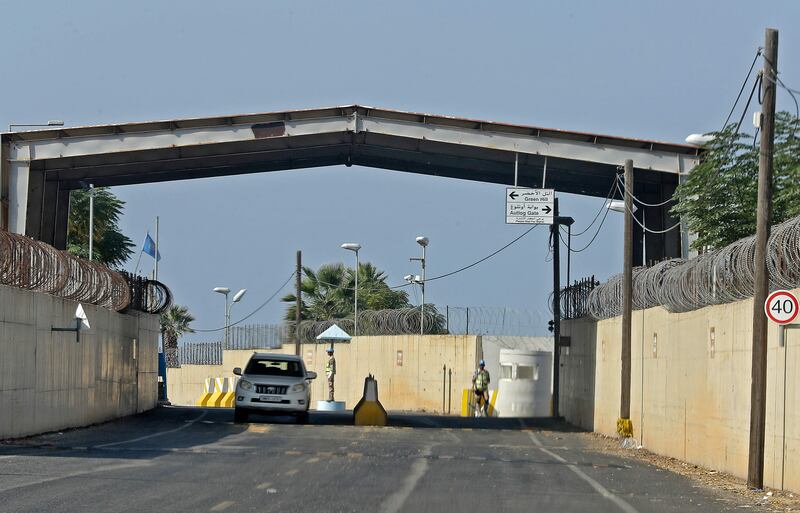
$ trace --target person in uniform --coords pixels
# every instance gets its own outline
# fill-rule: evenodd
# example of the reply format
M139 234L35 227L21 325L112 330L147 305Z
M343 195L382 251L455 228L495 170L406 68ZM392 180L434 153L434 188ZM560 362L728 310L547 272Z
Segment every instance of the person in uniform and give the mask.
M334 401L334 383L336 371L336 362L334 356L334 351L332 346L327 349L327 351L329 358L325 368L326 378L327 376L328 388L329 394L328 401Z

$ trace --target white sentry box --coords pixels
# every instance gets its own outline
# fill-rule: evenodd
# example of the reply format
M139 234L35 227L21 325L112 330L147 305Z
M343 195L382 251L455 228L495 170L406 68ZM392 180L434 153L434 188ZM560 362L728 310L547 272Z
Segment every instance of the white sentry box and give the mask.
M551 352L501 349L499 357L500 369L500 374L498 382L498 392L495 407L499 417L546 417L551 415L552 389L552 365L553 357Z

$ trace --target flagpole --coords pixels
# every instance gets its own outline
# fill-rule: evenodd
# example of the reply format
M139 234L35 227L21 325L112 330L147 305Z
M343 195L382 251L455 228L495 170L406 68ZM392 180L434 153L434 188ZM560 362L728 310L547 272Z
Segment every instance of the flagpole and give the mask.
M159 218L160 217L156 216L156 225L155 230L156 234L155 245L155 259L154 257L155 263L154 278L157 282L158 276L159 244Z
M135 265L134 275L138 274L138 271L140 264L142 253L144 252L144 248L142 248L139 253L137 260L136 267Z

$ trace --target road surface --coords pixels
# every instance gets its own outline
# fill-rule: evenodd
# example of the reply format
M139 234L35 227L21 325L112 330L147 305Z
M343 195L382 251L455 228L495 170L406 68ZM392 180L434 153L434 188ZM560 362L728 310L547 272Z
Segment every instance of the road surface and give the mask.
M476 419L396 414L387 428L348 426L349 416L312 412L310 425L296 425L289 419L255 417L250 424L232 424L232 409L162 408L148 413L89 428L49 434L0 444L0 512L73 512L77 513L142 511L175 512L415 512L638 512L733 511L738 504L736 498L711 494L682 477L640 462L588 451L582 446L586 438L564 425L546 420Z

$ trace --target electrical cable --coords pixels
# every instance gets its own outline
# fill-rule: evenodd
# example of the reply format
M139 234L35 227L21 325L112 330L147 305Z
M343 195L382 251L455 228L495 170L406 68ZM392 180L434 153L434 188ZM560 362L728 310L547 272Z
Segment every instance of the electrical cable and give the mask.
M259 311L277 296L286 286L295 275L297 273L292 272L288 279L263 303L252 312L240 320L223 327L214 329L193 329L193 332L207 333L221 331L233 326L237 325L253 316L253 315Z
M579 249L574 249L570 247L568 252L575 253L579 253L584 251L588 249L593 243L596 239L611 209L606 208L605 213L597 229L592 238L583 248Z
M800 123L800 105L794 93L800 94L800 91L792 89L787 86L783 82L780 78L776 76L776 81L771 77L766 77L769 81L773 83L778 85L788 92L793 101L795 105L796 111L796 122L791 137L794 138L797 128L797 124Z
M625 207L627 212L629 212L634 221L646 232L654 234L661 234L666 233L676 228L681 226L681 222L679 222L669 228L662 230L652 230L645 227L634 215L632 211L628 208L626 203ZM620 188L620 194L622 191Z
M754 58L749 70L734 103L721 131L726 127L739 101L749 79L751 75L758 58L762 53L763 48L759 47Z
M624 188L625 192L628 192L634 201L646 207L660 207L665 205L670 202L677 201L673 198L670 198L660 203L651 204L643 201L638 198L628 191L627 187L625 186L624 181L617 175L617 182Z
M599 217L603 210L607 210L608 201L610 200L613 195L615 188L617 178L616 174L614 179L607 195L600 208L592 221L585 229L580 232L572 234L573 237L577 237L582 235L588 231L594 224Z
M754 94L757 88L761 82L761 75L759 75L754 84L747 102L741 116L739 121L736 127L735 134L738 134L745 116L746 116L748 110Z
M483 258L473 263L451 272L431 278L428 278L424 281L433 281L448 277L471 268L491 258L512 245L524 237L534 229L542 225L534 225L507 244Z

